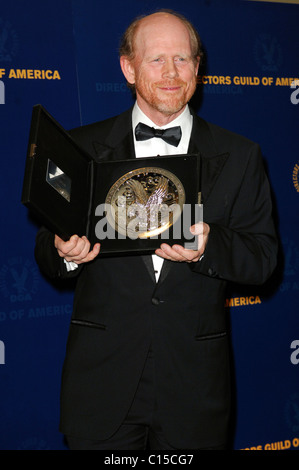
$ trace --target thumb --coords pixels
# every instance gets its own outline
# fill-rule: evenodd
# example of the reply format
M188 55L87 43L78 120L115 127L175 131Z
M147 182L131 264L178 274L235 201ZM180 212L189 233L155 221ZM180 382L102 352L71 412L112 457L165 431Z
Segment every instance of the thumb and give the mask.
M190 227L190 231L192 234L193 235L199 235L203 234L203 224L201 221L200 223L194 224L194 225Z

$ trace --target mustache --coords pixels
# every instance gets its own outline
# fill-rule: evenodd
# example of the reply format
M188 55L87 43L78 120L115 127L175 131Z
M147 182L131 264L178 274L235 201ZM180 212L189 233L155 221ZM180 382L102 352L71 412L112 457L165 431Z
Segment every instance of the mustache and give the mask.
M176 87L182 87L186 85L186 84L183 80L179 79L175 79L173 80L167 80L159 81L154 84L155 87Z

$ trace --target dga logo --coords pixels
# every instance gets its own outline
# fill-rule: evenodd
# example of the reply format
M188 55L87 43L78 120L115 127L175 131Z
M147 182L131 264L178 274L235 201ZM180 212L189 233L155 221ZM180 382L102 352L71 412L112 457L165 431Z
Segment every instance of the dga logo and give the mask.
M295 164L293 171L292 178L294 186L297 192L299 192L299 177L298 179L299 171L299 162Z
M282 63L283 57L282 53L282 49L275 37L269 34L260 34L257 38L254 45L254 55L257 63L260 67L263 72L277 72Z
M283 240L283 245L285 256L285 275L290 276L294 276L298 272L299 262L299 249L295 242L287 238Z
M14 29L9 21L0 18L0 62L11 62L16 55L18 50L18 43L19 45L18 37Z
M31 301L33 296L37 291L38 282L39 278L38 274L38 270L30 260L19 257L15 257L10 259L7 263L3 265L0 271L0 291L4 297L9 298L11 302L16 302Z
M285 408L285 415L287 423L290 428L294 433L298 433L299 429L299 393L294 393L287 402Z
M287 237L281 241L282 243L284 255L284 277L283 281L280 285L280 291L283 292L295 291L299 291L298 273L299 271L299 248L297 243Z
M299 80L294 80L291 84L291 89L293 90L291 94L290 99L292 104L297 105L299 102Z

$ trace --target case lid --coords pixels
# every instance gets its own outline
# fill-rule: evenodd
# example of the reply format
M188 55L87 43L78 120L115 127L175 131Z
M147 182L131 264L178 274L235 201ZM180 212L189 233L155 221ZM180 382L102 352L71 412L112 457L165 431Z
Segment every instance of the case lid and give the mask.
M75 234L80 236L88 234L91 198L93 187L93 168L94 160L79 147L70 136L41 105L35 105L33 108L25 170L21 202L36 214L42 224L65 240Z

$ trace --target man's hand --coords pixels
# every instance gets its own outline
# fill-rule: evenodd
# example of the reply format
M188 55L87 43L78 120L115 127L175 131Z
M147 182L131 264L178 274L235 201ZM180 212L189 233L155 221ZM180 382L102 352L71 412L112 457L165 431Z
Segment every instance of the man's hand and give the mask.
M81 239L78 235L74 235L67 241L62 240L58 235L55 235L55 239L54 244L58 252L59 256L63 258L69 262L73 262L77 264L85 263L93 260L99 253L100 249L100 243L95 244L92 250L90 252L90 243L84 235Z
M186 249L180 245L173 245L172 247L165 243L160 246L160 248L155 251L155 254L165 259L182 262L182 261L190 263L198 261L204 252L208 239L210 228L208 224L203 222L196 224L190 228L190 232L194 235L198 235L198 250L194 250Z

